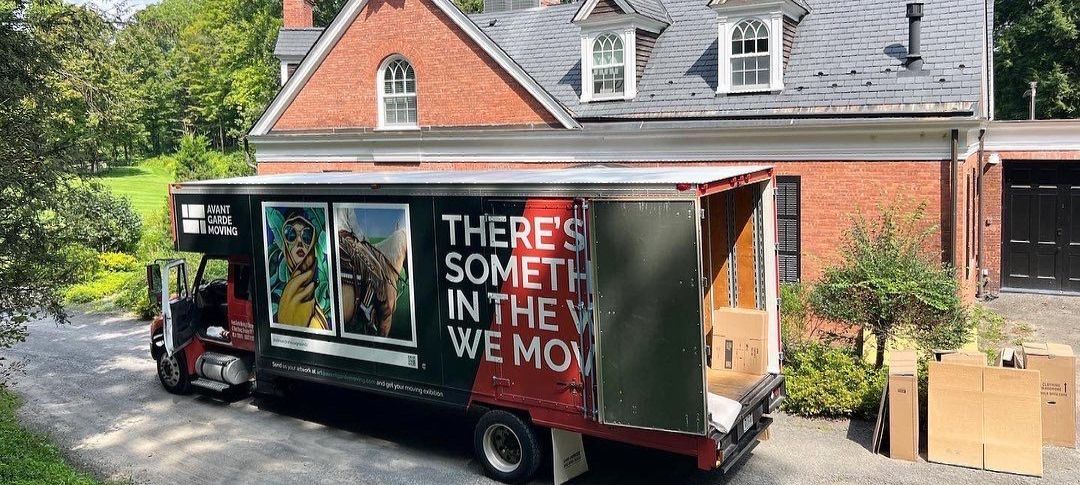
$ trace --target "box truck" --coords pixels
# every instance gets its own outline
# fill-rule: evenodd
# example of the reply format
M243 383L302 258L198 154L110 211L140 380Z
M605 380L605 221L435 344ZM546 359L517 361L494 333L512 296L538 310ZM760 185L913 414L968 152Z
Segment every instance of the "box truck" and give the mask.
M170 392L247 390L274 394L291 380L309 381L454 407L476 418L475 452L489 476L510 483L529 479L540 467L548 434L578 446L557 445L555 465L582 469L581 434L693 456L701 469L728 469L757 445L782 397L773 171L766 166L662 168L591 167L550 170L287 174L182 183L169 189L176 250L203 254L190 287L185 260L158 261L146 267L151 297L161 303L161 316L151 324L151 350L162 386Z

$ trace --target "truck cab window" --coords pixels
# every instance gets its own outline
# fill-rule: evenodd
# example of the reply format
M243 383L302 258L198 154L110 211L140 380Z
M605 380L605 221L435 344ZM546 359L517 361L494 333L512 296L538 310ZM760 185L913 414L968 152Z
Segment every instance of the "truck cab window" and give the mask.
M234 282L233 289L235 299L246 301L250 301L251 286L252 280L251 266L243 263L237 263L232 266Z

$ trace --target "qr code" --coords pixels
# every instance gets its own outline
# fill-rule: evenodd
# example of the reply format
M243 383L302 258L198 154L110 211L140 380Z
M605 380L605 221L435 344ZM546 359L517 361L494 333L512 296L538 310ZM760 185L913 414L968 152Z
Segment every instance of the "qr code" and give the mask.
M408 366L413 367L417 367L417 356L415 355L409 355L407 359L408 365Z

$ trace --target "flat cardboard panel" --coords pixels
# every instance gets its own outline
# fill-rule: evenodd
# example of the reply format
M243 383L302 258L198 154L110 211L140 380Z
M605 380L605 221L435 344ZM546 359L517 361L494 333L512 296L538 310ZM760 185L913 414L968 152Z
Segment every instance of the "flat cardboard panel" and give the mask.
M888 381L888 399L889 413L888 417L889 427L890 458L911 461L917 461L919 444L918 389L917 375L890 375Z
M714 311L714 324L712 340L712 369L725 370L756 375L760 375L766 373L766 351L768 314L763 311L737 308L722 308Z
M932 361L929 365L928 415L928 444L927 457L929 461L978 468L983 468L983 418L982 367Z
M1076 379L1076 359L1070 346L1062 344L1023 343L1023 363L1025 368L1039 371L1041 380L1043 444L1076 448L1076 417L1075 413L1076 403L1075 387Z
M1040 377L1038 371L1004 368L988 367L983 369L983 385L984 413L983 417L984 467L990 470L1038 476L1042 476L1042 429L1041 416Z

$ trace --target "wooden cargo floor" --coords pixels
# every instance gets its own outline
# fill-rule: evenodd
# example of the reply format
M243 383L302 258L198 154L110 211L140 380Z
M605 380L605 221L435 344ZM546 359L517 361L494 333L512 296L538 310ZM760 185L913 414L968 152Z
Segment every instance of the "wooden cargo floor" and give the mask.
M755 375L721 370L709 369L707 374L708 388L709 392L737 401L739 401L758 383L765 377L761 375Z

